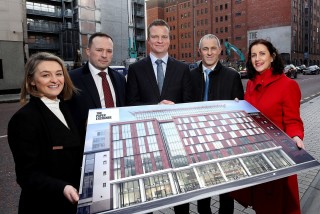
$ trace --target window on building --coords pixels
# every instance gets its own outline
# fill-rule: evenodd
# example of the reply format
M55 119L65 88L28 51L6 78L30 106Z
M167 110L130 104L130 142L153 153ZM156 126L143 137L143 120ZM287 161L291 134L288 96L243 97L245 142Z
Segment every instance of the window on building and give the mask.
M241 12L238 12L234 15L237 16L241 16Z
M215 22L218 22L218 17L216 17L215 20Z
M228 27L225 27L225 32L228 32Z
M223 16L220 16L220 22L223 22Z
M241 36L238 36L234 39L238 40L241 40Z
M225 21L229 20L228 19L228 15L225 16Z
M223 10L223 5L220 5L220 11Z
M228 4L226 2L225 7L225 9L228 9Z
M215 9L215 11L218 11L218 6L216 6Z

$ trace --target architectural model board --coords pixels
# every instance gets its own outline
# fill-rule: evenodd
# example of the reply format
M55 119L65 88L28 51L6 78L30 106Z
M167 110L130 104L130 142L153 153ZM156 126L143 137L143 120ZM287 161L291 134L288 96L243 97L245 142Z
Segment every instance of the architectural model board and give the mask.
M211 101L194 103L169 105L154 105L90 110L89 114L80 187L80 200L78 206L78 213L145 213L255 185L288 176L303 170L319 167L320 163L304 150L298 149L293 141L282 131L256 109L245 101Z

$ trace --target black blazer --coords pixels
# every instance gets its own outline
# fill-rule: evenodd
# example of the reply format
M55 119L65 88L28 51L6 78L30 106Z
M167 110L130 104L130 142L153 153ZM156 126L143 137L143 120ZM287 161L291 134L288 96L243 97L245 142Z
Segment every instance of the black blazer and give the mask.
M39 98L31 97L30 101L13 115L8 125L8 142L14 158L16 171L17 181L21 188L21 194L19 204L19 214L24 213L76 213L76 205L72 204L64 197L63 192L65 186L69 184L76 188L79 188L83 148L78 133L67 108L61 100L60 104L60 109L63 114L70 129L67 128L47 107Z
M130 106L135 105L140 105L157 104L163 100L169 100L177 103L192 102L192 92L190 74L189 68L187 64L178 61L171 57L168 58L167 66L161 96L160 94L157 83L152 64L150 56L149 56L129 66L127 79L126 92L126 104Z
M70 76L75 87L79 89L79 93L74 95L71 100L67 101L69 107L82 139L84 140L86 127L86 123L89 109L102 108L101 104L99 94L93 78L89 69L88 62L83 67L70 71ZM120 107L125 105L125 77L116 71L109 67L108 70L114 89L117 101L115 106Z
M218 62L215 68L209 75L210 82L209 83L209 87L208 100L233 100L237 97L240 101L244 99L244 91L241 79L239 73L232 69L228 68L224 66L219 62ZM204 75L202 69L202 61L199 66L191 71L191 75L193 87L193 97L195 102L203 101L205 84Z

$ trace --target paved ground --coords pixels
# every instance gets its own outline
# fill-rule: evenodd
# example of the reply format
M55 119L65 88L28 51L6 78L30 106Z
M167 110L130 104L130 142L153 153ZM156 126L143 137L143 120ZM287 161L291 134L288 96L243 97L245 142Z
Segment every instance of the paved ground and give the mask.
M320 110L319 108L320 104L320 96L319 96L301 105L301 115L304 122L305 128L305 137L304 142L307 150L312 156L318 160L320 160ZM320 214L320 168L311 170L305 171L298 174L299 188L301 203L302 214ZM256 212L249 208L246 209L237 203L235 205L235 214L253 214ZM5 102L17 102L19 96L15 95L0 95L0 103ZM219 201L217 195L212 198L212 213L218 213ZM172 207L167 209L160 210L154 213L156 214L169 214L174 213ZM192 202L190 206L190 213L195 214L197 213L197 206L196 202ZM0 198L5 197L12 197L10 196L4 196L0 194ZM0 209L0 213L4 211L2 206ZM13 202L17 201L15 196ZM15 176L11 175L13 180Z

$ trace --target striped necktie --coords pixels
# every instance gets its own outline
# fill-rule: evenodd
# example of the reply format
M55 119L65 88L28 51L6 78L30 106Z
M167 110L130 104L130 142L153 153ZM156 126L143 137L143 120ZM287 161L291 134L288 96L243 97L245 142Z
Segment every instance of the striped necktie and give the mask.
M205 81L205 86L204 99L202 100L207 101L208 101L209 84L210 78L209 80L209 75L212 70L210 69L206 69L204 72L206 76Z
M103 71L99 72L98 74L102 79L102 86L104 95L105 105L106 108L114 107L114 103L111 92L110 87L108 81L106 77L107 73Z

